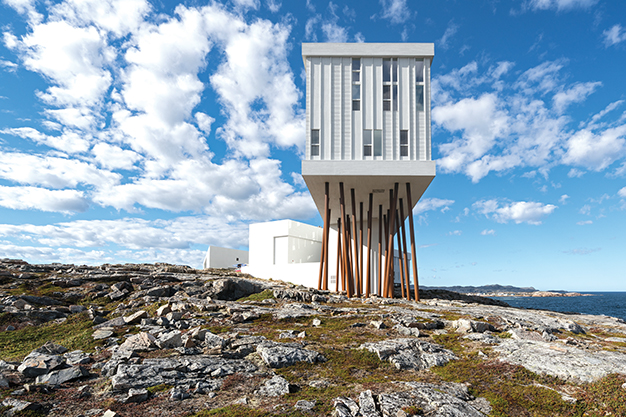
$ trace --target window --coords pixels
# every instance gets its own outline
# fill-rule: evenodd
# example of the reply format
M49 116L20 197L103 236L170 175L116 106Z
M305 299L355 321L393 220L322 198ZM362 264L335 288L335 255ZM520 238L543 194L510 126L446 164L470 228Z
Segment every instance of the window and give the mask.
M382 130L364 130L363 138L364 148L364 156L372 156L372 151L374 157L382 157ZM373 145L372 142L372 132L373 134Z
M360 78L361 62L360 58L353 58L352 61L352 111L360 111Z
M408 130L400 130L400 156L403 157L408 157L409 155Z
M311 156L319 156L320 154L320 144L319 129L312 129L311 132L311 140L310 144Z
M419 111L424 111L424 86L422 85L416 85L416 110Z
M364 130L363 141L363 156L372 156L372 131L370 130Z
M415 71L416 93L416 111L424 111L424 61L421 59L416 59L415 64Z
M391 86L389 85L383 85L383 110L386 111L390 111L391 109Z
M374 130L374 156L382 156L382 130Z
M398 110L398 64L397 59L383 59L383 111Z

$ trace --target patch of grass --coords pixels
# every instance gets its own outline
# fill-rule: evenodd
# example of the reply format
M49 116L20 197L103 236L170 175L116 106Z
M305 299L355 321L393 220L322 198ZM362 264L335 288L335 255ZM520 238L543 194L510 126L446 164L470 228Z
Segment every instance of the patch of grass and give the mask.
M512 334L507 331L505 332L501 332L496 334L497 337L504 339L508 339L512 338Z
M167 391L174 387L170 386L172 385L162 384L158 384L160 385L157 385L146 388L148 392L152 395L154 395L157 393Z
M624 390L622 386L626 381L626 375L616 374L612 374L600 380L584 386L583 391L580 395L581 397L577 404L579 415L608 416L608 415L617 416L626 416L626 401L624 401Z
M461 344L461 335L452 333L446 334L438 334L432 335L433 340L438 344L442 345L445 348L450 350L459 356L463 354L464 352L463 346Z
M41 296L51 296L55 292L64 292L66 290L49 282L41 285L39 281L33 280L29 280L24 282L23 282L16 288L7 291L8 294L15 295L24 295Z
M79 314L71 315L62 323L47 323L40 326L28 326L22 329L9 332L4 332L0 333L0 358L7 360L20 360L34 349L38 348L47 342L52 341L65 347L70 351L78 349L85 351L92 351L96 345L102 344L102 341L94 341L92 337L92 328L93 322L88 318L87 311Z
M543 386L558 386L563 383L556 378L540 376L529 371L522 367L494 361L482 361L478 359L463 359L456 361L452 361L442 367L432 367L432 371L447 381L466 383L470 383L470 391L473 395L487 398L493 407L492 416L570 416L577 415L576 405L565 402L559 393Z
M241 298L237 300L237 302L248 301L262 301L268 299L275 299L275 297L273 293L273 290L267 289L259 293L252 294L246 297Z
M409 406L411 407L406 407L402 408L402 412L403 410L407 415L411 416L415 415L415 416L424 414L423 409L422 411L419 407L413 406Z

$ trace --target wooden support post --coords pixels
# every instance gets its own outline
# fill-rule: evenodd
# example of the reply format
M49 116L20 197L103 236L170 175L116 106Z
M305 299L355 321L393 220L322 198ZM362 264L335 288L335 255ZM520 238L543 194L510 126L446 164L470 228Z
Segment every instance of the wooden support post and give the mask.
M352 258L354 266L355 286L355 294L358 298L361 294L361 287L362 289L360 272L359 251L359 239L357 218L356 207L355 194L355 190L353 187L351 190L352 209L353 223L353 227L354 257Z
M324 219L323 230L321 255L320 260L320 266L318 284L318 290L322 290L323 286L324 268L327 267L327 246L328 246L326 238L327 235L326 230L329 226L328 210L329 206L329 182L325 182L325 198Z
M388 278L387 273L388 273L387 269L388 253L387 253L389 237L389 210L387 210L387 214L383 216L384 220L384 228L385 232L384 234L385 238L384 243L384 248L385 264L383 268L384 272L383 273L383 282L382 297L387 297Z
M408 297L405 290L405 283L404 264L402 254L402 248L400 232L400 220L398 210L396 210L396 219L395 226L398 245L399 257L399 264L401 283L401 290L402 298Z
M410 183L407 181L406 186L407 196L409 224L410 229L412 262L415 301L419 301L419 287L418 282L417 259L417 255L415 245L415 238L413 218L413 208L411 196L411 190Z
M328 290L328 286L329 282L328 278L329 268L329 247L330 245L329 240L330 224L326 227L325 236L326 244L325 257L324 261L325 265L324 272L322 287L323 290ZM330 223L331 215L331 209L329 205L327 213L328 224Z
M377 275L377 295L381 297L382 291L381 292L382 283L382 249L383 251L382 245L383 223L383 214L382 205L379 205L379 213L378 220L379 227L378 234L378 266L377 270L378 274Z
M395 220L396 202L398 195L398 188L399 184L395 182L394 186L394 190L390 190L390 209L389 230L390 234L388 244L388 251L387 249L388 258L386 263L387 267L386 275L387 281L387 293L389 297L393 298L394 276L392 275L393 271L394 246L393 243L393 231L395 224Z
M400 229L402 245L400 251L404 259L404 266L406 281L406 288L407 300L411 300L410 291L410 278L408 262L406 236L405 231L404 212L403 205L403 201L400 197L399 201L400 213L400 218L401 222L400 225Z
M354 259L353 250L351 242L352 242L352 219L348 214L346 217L346 222L347 258L347 266L348 286L350 294L354 295L354 283L355 277L353 269L353 265Z
M346 220L344 191L343 182L340 182L340 206L342 222L343 249L342 251L343 267L342 269L344 273L342 282L344 285L344 289L346 292L348 297L351 297L351 295L349 283L350 279L348 275L348 245L346 242L347 235L346 226Z
M341 264L342 266L341 245L341 218L338 218L337 225L337 237L338 235L337 244L337 254L336 277L336 285L335 292L339 292L340 270Z
M359 244L358 248L359 256L358 254L359 260L359 276L360 278L359 293L363 293L364 289L364 281L365 279L363 273L363 265L364 261L363 250L363 246L364 242L363 237L363 202L360 202L359 207L360 205L359 212L359 224L360 222L359 231Z
M367 247L367 254L366 277L366 297L369 297L371 290L371 254L372 226L373 194L370 192L369 197L368 223L367 226L367 236L368 240Z

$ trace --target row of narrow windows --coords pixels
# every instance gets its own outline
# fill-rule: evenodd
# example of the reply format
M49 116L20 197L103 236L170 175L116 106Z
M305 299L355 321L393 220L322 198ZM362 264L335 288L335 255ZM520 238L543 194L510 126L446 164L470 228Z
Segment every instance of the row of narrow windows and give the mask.
M365 129L363 132L363 156L368 157L378 157L382 156L383 146L382 130L378 129ZM320 156L320 133L319 129L312 129L310 145L311 156ZM400 157L409 157L409 151L408 130L400 130Z
M383 111L398 111L398 61L394 58L383 59ZM352 58L352 111L361 111L361 58ZM416 59L415 63L416 101L416 111L424 111L424 64L423 60Z

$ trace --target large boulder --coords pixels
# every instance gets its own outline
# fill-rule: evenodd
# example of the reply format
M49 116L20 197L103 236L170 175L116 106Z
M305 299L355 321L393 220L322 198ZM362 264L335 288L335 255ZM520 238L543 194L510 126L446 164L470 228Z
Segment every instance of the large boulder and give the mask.
M207 283L208 289L205 295L218 300L228 300L230 301L245 297L262 291L263 287L256 283L244 279L228 278L220 279Z

